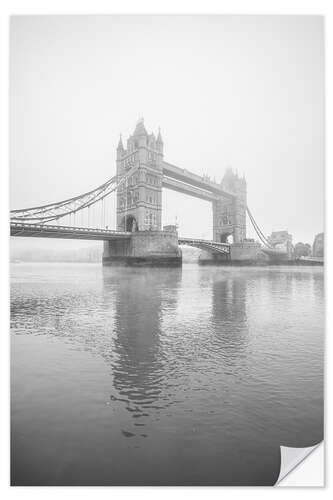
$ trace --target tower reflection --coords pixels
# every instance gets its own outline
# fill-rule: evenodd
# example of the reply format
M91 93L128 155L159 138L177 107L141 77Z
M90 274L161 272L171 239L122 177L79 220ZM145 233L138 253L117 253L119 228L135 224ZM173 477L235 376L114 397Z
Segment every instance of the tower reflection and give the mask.
M214 280L212 287L212 324L214 328L214 332L219 342L219 347L223 350L225 362L232 365L238 357L244 354L248 344L248 321L246 309L248 289L248 282L243 278L232 277L220 280Z
M151 410L160 408L162 403L159 399L164 381L167 376L163 352L161 348L161 323L164 315L169 310L175 308L177 301L177 291L180 285L182 268L163 269L157 268L150 269L145 272L141 269L123 268L121 272L115 269L106 268L103 274L104 287L106 292L112 292L115 306L114 325L115 332L114 341L113 371L114 385L118 395L112 395L111 399L123 401L126 405L126 409L136 418L148 416Z

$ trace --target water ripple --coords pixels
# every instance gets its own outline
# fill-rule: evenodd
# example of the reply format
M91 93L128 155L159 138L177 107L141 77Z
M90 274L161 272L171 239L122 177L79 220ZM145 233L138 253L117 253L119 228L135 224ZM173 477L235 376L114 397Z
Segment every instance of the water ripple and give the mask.
M223 449L228 461L226 468L236 460L242 450L245 466L251 469L257 449L254 442L272 450L282 442L300 446L319 441L322 436L323 319L323 275L320 269L263 268L257 269L215 268L192 266L168 270L116 269L93 266L30 266L21 264L12 266L11 309L11 327L14 334L24 336L30 335L61 339L75 351L86 351L103 360L110 376L109 401L105 404L106 420L103 425L110 429L110 442L121 458L125 454L121 439L134 443L131 450L142 449L142 442L151 442L144 455L143 463L155 453L153 444L162 441L167 448L181 446L188 461L196 452L201 453L210 468L215 461L224 462L218 449ZM276 452L267 455L267 463L276 463ZM85 389L82 385L82 411L84 412ZM114 429L118 429L117 437L113 436ZM238 454L233 453L238 445Z

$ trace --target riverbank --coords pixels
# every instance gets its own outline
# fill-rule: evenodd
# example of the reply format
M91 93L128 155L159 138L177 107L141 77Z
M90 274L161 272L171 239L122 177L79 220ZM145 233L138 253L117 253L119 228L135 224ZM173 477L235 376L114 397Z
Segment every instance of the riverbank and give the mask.
M324 266L324 261L310 260L303 260L277 261L253 261L249 260L243 261L217 261L206 259L208 260L198 260L199 265L223 266L228 267L260 267L283 266L292 266L290 267L307 266L311 267L314 266Z

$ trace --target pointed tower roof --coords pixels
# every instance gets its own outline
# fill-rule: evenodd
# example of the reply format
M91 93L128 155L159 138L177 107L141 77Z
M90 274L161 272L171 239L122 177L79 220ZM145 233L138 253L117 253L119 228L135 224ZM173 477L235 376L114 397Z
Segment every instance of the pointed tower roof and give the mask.
M119 142L118 143L117 150L124 150L124 148L122 140L122 135L120 134Z
M139 121L138 121L133 135L136 136L148 135L144 125L144 119L142 118L140 118Z
M163 140L162 139L160 127L159 127L157 139L157 142L163 144Z
M231 178L235 177L235 175L232 168L233 167L227 166L225 171L223 179L227 178Z

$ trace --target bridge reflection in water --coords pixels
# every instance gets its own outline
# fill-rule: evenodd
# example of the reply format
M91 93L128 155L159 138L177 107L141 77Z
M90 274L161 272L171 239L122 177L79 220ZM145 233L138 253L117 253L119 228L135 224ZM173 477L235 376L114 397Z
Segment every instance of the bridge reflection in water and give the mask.
M13 283L12 304L12 326L14 334L46 334L67 338L78 351L84 348L103 357L110 374L107 407L87 392L83 381L80 386L74 441L68 455L61 443L72 423L61 417L59 426L36 411L33 417L35 428L25 443L14 436L17 457L28 456L23 473L33 483L33 471L37 469L45 484L159 484L274 484L279 472L281 446L310 446L322 439L322 310L323 304L322 271L317 269L277 269L201 268L195 265L186 265L182 268L164 269L120 269L83 266L46 266L32 272L17 265L18 281ZM54 471L42 454L23 449L30 437L38 447L37 431L48 437L42 444L50 455L58 454L63 467ZM70 374L60 372L54 380L59 380L58 393L65 392ZM31 389L45 382L40 377L31 379ZM94 419L84 418L91 406L94 410ZM97 374L87 373L94 382ZM49 395L43 391L44 405Z
M150 417L150 411L166 408L169 403L161 394L161 390L168 382L169 373L165 366L168 361L164 353L161 344L162 333L161 328L165 312L174 309L177 303L177 294L181 279L181 268L172 268L166 273L155 269L151 272L126 270L119 272L103 268L104 292L106 299L111 292L115 307L115 330L114 345L115 353L113 365L114 386L118 393L118 397L111 395L111 399L123 401L127 410L135 420L134 426L144 426L145 417Z
M259 293L268 301L278 291L286 290L289 300L294 288L307 286L317 279L316 275L278 272L271 277L269 272L262 271L262 277L256 278L256 271L246 271L246 278L237 272L226 270L216 279L215 270L207 271L193 267L191 272L173 269L171 273L156 269L149 273L141 271L115 280L114 272L107 269L103 271L105 296L113 290L116 307L116 335L114 343L117 355L112 368L115 392L111 394L111 400L122 405L129 414L122 421L122 434L135 440L129 445L140 464L137 476L134 472L133 482L167 484L172 476L173 484L253 484L265 477L264 484L273 484L279 473L280 442L292 442L294 446L303 446L305 427L307 432L306 441L312 443L321 437L320 424L316 435L310 422L296 425L289 421L291 412L294 418L305 411L295 396L297 385L287 387L287 380L281 382L280 361L269 348L271 340L261 329L259 344L263 350L259 355L254 324L253 297L258 301ZM289 374L291 358L283 353L282 365ZM279 295L283 305L278 314L282 314L287 299ZM242 467L234 467L242 456ZM285 426L279 428L281 420Z

